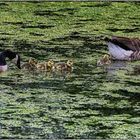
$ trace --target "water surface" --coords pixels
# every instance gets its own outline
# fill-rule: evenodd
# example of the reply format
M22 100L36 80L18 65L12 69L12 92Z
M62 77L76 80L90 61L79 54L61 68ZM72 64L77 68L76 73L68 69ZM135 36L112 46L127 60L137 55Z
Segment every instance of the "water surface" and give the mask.
M105 67L97 67L94 61L89 64L82 58L81 61L74 64L74 71L70 74L68 74L39 72L34 71L30 72L23 70L19 71L14 69L5 73L1 74L0 83L1 81L1 99L0 103L1 107L1 138L111 138L121 137L125 138L129 136L131 138L139 136L139 96L139 83L140 85L139 75L133 73L133 68L129 68L133 65L129 62L114 62L110 65Z
M101 67L96 66L97 61L104 55L108 53L107 46L103 39L106 35L104 33L122 36L139 37L139 16L140 10L139 3L95 2L81 2L77 3L71 2L24 2L20 3L14 2L0 3L1 20L0 23L0 51L9 48L21 54L22 62L27 62L31 56L41 62L52 58L55 62L71 60L74 60L74 69L71 74L63 73L49 73L36 71L18 70L8 59L9 71L0 74L0 139L9 138L17 139L21 138L26 139L44 139L48 138L52 139L79 138L83 139L92 138L124 138L129 139L140 138L140 65L139 61L133 62L117 61L113 61L110 65Z

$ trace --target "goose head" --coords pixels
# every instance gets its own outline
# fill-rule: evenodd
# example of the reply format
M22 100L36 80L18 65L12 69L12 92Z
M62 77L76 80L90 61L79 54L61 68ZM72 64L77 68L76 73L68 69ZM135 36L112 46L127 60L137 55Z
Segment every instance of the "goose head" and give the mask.
M11 51L11 50L7 50L3 52L3 54L4 56L9 58L13 63L15 63L18 68L21 69L20 58L20 56L16 53Z

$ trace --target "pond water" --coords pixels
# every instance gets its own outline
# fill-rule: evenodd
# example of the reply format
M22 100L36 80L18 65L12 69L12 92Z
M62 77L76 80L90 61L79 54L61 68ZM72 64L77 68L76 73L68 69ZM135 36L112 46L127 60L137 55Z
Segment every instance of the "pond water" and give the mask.
M139 124L140 106L139 102L140 94L140 83L139 79L140 77L139 73L135 71L135 66L139 67L138 63L133 62L115 61L111 64L107 66L99 67L96 66L96 62L99 57L95 57L100 54L92 52L92 61L87 58L89 51L84 51L86 58L79 58L75 57L74 68L73 72L69 74L65 73L52 73L35 71L17 70L11 63L11 70L1 74L0 83L1 83L0 98L1 113L0 117L1 121L0 123L1 129L1 138L52 138L112 138L128 138L139 137ZM80 55L82 55L80 51Z
M139 61L134 62L114 61L108 66L97 67L97 62L103 55L108 53L107 46L103 39L106 35L102 33L122 36L135 37L139 37L139 19L140 7L139 2L84 2L8 2L2 2L0 5L1 20L0 21L0 52L7 48L18 52L22 58L22 62L27 62L31 56L40 62L51 59L57 62L71 60L74 62L74 69L72 73L53 73L36 71L18 70L12 63L7 60L10 69L4 73L0 73L0 139L6 139L54 139L78 138L85 139L97 138L104 139L122 138L129 139L140 138L140 65Z

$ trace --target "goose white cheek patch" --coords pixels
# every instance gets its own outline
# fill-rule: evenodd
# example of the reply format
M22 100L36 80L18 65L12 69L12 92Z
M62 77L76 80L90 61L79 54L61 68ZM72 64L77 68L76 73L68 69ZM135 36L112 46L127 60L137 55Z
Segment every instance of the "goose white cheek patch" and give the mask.
M16 55L16 56L13 60L12 58L12 62L16 64L18 60L18 55Z

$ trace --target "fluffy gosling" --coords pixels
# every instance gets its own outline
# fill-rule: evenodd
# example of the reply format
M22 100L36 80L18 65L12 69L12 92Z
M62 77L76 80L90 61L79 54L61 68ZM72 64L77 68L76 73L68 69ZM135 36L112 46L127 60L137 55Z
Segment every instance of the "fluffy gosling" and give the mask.
M65 63L66 62L59 62L54 65L53 70L60 71L72 71L73 69L73 61L69 60Z
M97 66L100 66L107 65L111 64L110 56L106 54L101 58L101 59L97 61Z
M28 62L23 64L21 67L23 69L33 70L36 69L36 66L38 62L36 62L38 61L33 58L30 58Z
M53 66L54 66L54 61L52 60L48 60L50 61L40 63L39 62L36 66L38 70L47 71L51 71Z

